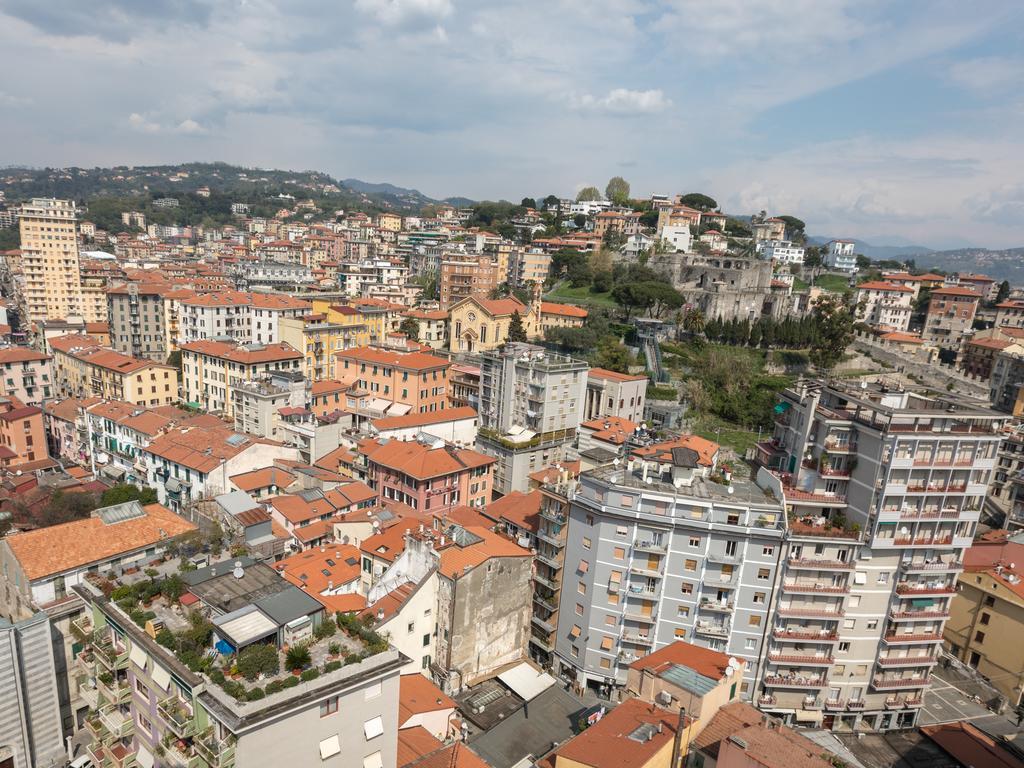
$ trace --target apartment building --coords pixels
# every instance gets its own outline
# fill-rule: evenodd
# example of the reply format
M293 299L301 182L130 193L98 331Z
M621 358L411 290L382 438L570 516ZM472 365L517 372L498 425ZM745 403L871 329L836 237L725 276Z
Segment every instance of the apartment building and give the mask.
M548 277L552 257L550 253L540 249L531 248L527 249L520 249L513 253L507 280L514 287L543 286Z
M279 323L280 340L303 353L303 373L310 381L333 380L336 374L336 352L350 348L362 346L368 343L369 335L365 324L361 322L331 322L322 313L302 317L282 318ZM349 309L354 316L357 311L349 307L337 307L337 313L345 317Z
M284 440L284 434L281 419L282 415L297 410L301 411L305 409L307 391L306 382L301 371L281 369L261 378L237 383L231 391L235 431L275 440Z
M899 331L906 331L909 327L910 320L913 309L914 289L891 282L881 281L871 281L857 285L857 303L855 311L857 319L874 327Z
M1008 348L997 352L992 363L992 371L989 383L989 398L995 408L1014 417L1024 416L1024 353L1020 353Z
M1024 623L1024 545L1018 535L1010 538L1003 532L992 534L975 542L964 554L964 569L958 578L958 589L951 602L950 617L944 628L945 647L952 655L984 676L1007 700L1010 707L1019 707L1024 701L1024 648L1019 634Z
M564 559L555 668L581 687L589 686L606 692L626 684L630 663L680 639L730 654L746 662L742 694L749 698L757 682L770 629L786 522L782 505L749 481L717 482L717 445L692 437L687 445L666 446L630 459L622 466L601 468L581 475L570 509Z
M533 308L535 316L538 303L540 308L538 326L535 332L537 338L543 339L545 331L551 328L582 328L589 313L584 309L574 305L535 301Z
M52 356L24 347L10 347L0 349L0 396L13 397L29 405L37 405L52 397L54 391L51 364Z
M996 311L995 326L1003 328L1024 328L1024 301L1017 299L1000 302L996 307Z
M617 417L638 423L642 423L648 383L648 378L643 375L631 375L599 368L591 368L588 373L582 419L586 421L603 417Z
M399 673L406 658L378 638L365 642L352 633L347 640L363 660L329 665L318 661L314 678L308 675L296 685L283 685L292 672L284 669L254 684L243 681L239 698L194 670L194 660L183 651L168 650L139 628L119 605L104 596L102 579L94 578L74 588L87 610L78 623L83 649L75 659L81 674L96 681L96 702L85 723L94 740L85 749L95 765L171 765L219 768L317 764L342 768L396 768ZM265 564L241 559L234 569L210 567L184 577L198 609L181 608L176 602L161 597L151 606L163 626L171 626L182 613L205 616L204 623L214 631L200 652L216 656L214 644L239 650L260 641L279 649L284 643L313 642L312 629L330 619L316 600L285 580ZM271 689L259 698L247 695L250 688ZM230 586L231 595L219 593Z
M805 252L805 248L790 241L782 240L769 240L760 242L755 246L761 258L783 264L803 264Z
M86 463L102 476L116 482L126 482L142 487L148 483L146 463L142 452L149 442L189 417L188 413L172 406L167 406L155 409L143 409L130 403L117 401L103 401L84 407L88 445L88 455Z
M0 397L0 467L5 468L12 467L48 458L47 441L42 410L36 406L26 406L14 397Z
M533 307L529 307L513 297L494 299L470 297L460 301L449 309L450 347L453 351L468 353L480 353L495 350L507 341L513 316L518 315L528 338L536 338L539 319Z
M563 468L551 472L550 477L535 490L523 497L524 502L536 494L540 500L534 512L532 502L522 503L518 500L513 500L518 520L528 525L532 517L537 531L531 536L535 554L532 574L533 594L530 641L530 657L546 668L551 668L556 645L559 622L559 610L565 562L564 553L568 531L569 501L576 488L575 479ZM503 499L515 499L516 491Z
M439 289L440 309L447 310L462 300L472 297L486 300L493 290L508 279L508 275L499 273L498 265L488 254L462 258L441 260L439 276Z
M455 448L436 438L427 442L380 439L361 441L359 450L365 463L367 482L382 498L398 501L425 513L439 515L461 506L482 507L490 501L493 489L492 468L495 462L494 458L469 449Z
M303 354L287 344L238 344L220 341L203 340L182 344L182 397L185 402L229 418L234 418L235 397L232 391L235 387L277 372L299 371Z
M952 286L936 289L931 292L922 338L950 349L959 349L963 340L970 334L981 297L976 291L963 287Z
M790 533L767 666L757 701L764 710L784 715L801 710L801 720L822 716L825 727L888 729L914 726L936 661L965 549L970 546L995 465L1006 416L945 394L900 389L880 384L858 386L803 380L784 392L776 408L775 437L758 447L764 467L757 477L787 507Z
M21 264L22 279L20 300L25 324L29 326L47 319L65 318L83 313L76 210L73 201L42 198L36 198L22 206L19 213Z
M481 356L480 426L477 438L477 449L498 459L494 472L494 489L501 494L527 490L529 473L566 460L579 424L584 402L589 367L586 362L551 352L535 345L516 342L485 353Z
M425 413L445 410L448 402L448 379L451 363L447 359L423 352L404 353L375 347L360 347L336 352L336 378L353 389L365 392L374 400L380 401L380 405L397 404L403 407L388 409L389 415L402 415L406 413Z
M50 339L50 346L53 356L53 367L56 395L64 397L95 397L129 402L138 406L151 407L171 404L178 401L178 373L176 368L148 360L137 359L98 345L92 336L72 335Z
M168 345L168 323L164 295L171 287L164 283L127 283L107 290L107 308L111 345L116 351L138 358L146 358L164 363L172 350Z
M311 303L282 294L258 293L243 293L235 291L223 291L181 299L180 304L179 333L181 345L204 339L230 340L240 343L256 343L273 344L281 341L279 323L282 318L299 318L309 313L312 307Z
M834 240L827 243L824 263L828 268L853 274L858 270L855 251L855 243L851 240Z
M417 309L411 309L402 313L403 320L412 319L417 325L417 332L413 340L426 345L435 350L443 349L448 346L448 313L440 310L432 311Z

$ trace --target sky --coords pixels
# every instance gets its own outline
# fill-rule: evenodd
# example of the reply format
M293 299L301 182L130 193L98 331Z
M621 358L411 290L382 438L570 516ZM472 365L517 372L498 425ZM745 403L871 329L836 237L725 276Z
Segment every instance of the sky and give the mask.
M95 166L211 161L326 173L417 188L429 196L516 200L525 196L570 195L586 184L603 188L612 175L628 179L635 197L697 191L712 195L728 213L791 214L806 220L811 234L934 247L1024 247L1024 5L1016 0L969 3L940 0L592 0L162 0L0 0L0 40L8 75L0 84L0 165Z

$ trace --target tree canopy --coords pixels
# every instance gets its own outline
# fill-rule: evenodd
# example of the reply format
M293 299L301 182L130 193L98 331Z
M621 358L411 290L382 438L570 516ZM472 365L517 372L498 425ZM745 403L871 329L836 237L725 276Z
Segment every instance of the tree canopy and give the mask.
M577 193L576 200L577 202L588 201L597 201L603 199L600 192L595 186L586 186Z
M1000 284L995 298L995 302L998 303L1004 302L1009 296L1011 288L1010 284L1007 280L1003 280Z
M527 334L520 315L518 311L514 311L510 319L506 341L511 342L523 342L527 341Z
M605 195L607 199L618 205L624 205L629 202L630 192L630 186L628 182L620 176L615 176L608 181L605 191Z
M854 327L856 319L849 305L840 297L833 294L826 294L817 300L812 310L812 316L817 326L817 339L810 352L810 360L819 368L830 369L840 360L854 337Z
M156 503L158 499L156 489L149 487L142 488L129 484L118 484L104 491L99 501L100 507L105 507L136 500L145 505Z
M524 197L521 201L520 206L524 208L537 209L537 204L534 198Z
M702 193L689 193L680 198L680 204L703 211L709 212L717 209L718 207L716 200Z

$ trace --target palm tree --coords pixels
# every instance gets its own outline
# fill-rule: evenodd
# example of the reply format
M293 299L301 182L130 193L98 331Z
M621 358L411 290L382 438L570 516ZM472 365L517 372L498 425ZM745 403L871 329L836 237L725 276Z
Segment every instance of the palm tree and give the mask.
M695 307L687 310L683 320L683 328L691 334L696 335L703 334L706 326L706 319L703 312L698 308Z

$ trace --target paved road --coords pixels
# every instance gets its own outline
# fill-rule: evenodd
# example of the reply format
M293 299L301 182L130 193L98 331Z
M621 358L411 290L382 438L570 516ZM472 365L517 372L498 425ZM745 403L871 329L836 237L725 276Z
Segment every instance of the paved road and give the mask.
M1011 719L1004 715L996 714L976 702L970 696L950 682L941 678L942 669L934 669L932 677L932 682L924 698L924 706L918 723L922 725L960 721L966 721L992 734L1009 736L1013 735L1024 734L1024 728L1016 726L1016 716Z

